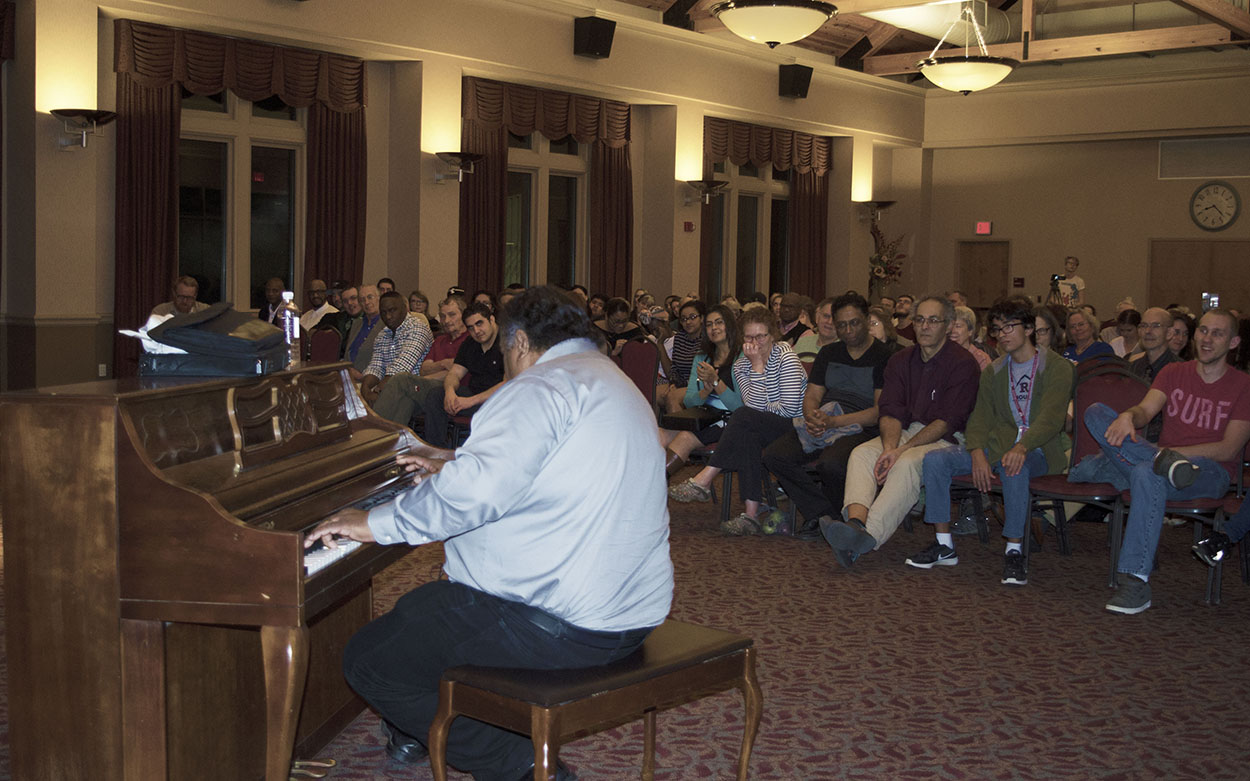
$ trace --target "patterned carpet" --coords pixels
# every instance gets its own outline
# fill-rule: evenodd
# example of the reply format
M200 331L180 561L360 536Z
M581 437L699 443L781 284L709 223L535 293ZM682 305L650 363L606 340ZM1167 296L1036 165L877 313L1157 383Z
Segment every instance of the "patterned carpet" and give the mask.
M756 638L765 711L751 766L753 779L908 778L1039 779L1246 778L1250 729L1250 676L1246 675L1250 595L1233 566L1225 568L1224 605L1212 609L1201 604L1206 570L1189 556L1190 528L1164 529L1152 609L1136 617L1106 613L1105 525L1081 524L1074 529L1072 557L1061 557L1050 539L1032 559L1027 588L1000 586L1001 543L960 538L958 567L921 571L903 566L903 559L932 541L926 530L900 531L882 550L861 560L850 573L837 567L825 543L782 538L723 538L716 533L717 507L673 504L672 545L678 581L673 617L733 630ZM658 718L657 777L663 779L732 779L742 727L741 698L730 691L665 713ZM641 764L642 728L637 722L569 744L560 755L585 781L638 778ZM429 767L407 768L387 760L375 716L366 713L322 752L340 761L332 779L429 779ZM430 545L386 571L377 588L379 611L436 571L442 552ZM0 709L0 776L8 778L7 715Z

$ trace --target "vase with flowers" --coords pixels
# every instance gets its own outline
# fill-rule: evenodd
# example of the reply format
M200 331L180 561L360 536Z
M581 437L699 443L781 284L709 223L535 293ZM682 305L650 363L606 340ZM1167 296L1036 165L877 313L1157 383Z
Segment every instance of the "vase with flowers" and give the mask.
M888 242L880 229L878 220L874 218L871 223L870 232L874 242L874 251L869 260L869 300L876 303L884 293L885 285L898 281L902 274L902 261L907 255L898 251L905 236L901 235Z

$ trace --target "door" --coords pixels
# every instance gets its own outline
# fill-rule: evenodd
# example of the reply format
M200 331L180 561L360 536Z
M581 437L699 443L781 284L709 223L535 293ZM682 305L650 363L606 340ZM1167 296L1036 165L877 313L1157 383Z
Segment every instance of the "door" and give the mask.
M958 245L958 286L966 296L971 307L983 311L991 306L994 302L1008 293L1008 276L1010 249L1008 241L960 241Z
M1219 294L1221 306L1242 309L1250 305L1250 241L1222 240L1156 240L1151 242L1149 301L1150 306L1184 305L1196 314L1202 310L1202 293L1209 292Z

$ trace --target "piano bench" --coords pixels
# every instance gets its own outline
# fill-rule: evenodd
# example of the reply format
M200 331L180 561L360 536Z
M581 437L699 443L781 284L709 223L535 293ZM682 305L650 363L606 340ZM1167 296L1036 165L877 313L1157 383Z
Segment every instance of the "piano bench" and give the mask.
M434 781L446 781L445 747L450 724L460 714L531 736L535 757L534 779L554 778L558 747L573 738L644 718L644 748L642 778L650 781L654 776L655 712L732 688L741 690L745 704L745 729L739 757L737 778L745 781L753 744L762 715L762 696L756 679L753 639L670 619L653 631L638 650L618 662L598 667L554 671L462 666L445 670L441 681L439 707L429 733L428 745Z

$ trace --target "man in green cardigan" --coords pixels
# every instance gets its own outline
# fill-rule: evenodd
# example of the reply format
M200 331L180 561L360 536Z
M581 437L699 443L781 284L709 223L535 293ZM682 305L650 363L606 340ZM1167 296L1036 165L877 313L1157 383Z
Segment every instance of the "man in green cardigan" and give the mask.
M1036 349L1031 302L1020 297L998 301L989 311L990 335L997 337L1002 355L984 370L980 379L977 400L965 431L966 446L954 445L927 453L922 464L926 499L925 522L935 526L937 540L933 545L907 559L906 564L923 569L958 564L950 528L950 485L955 476L971 473L975 486L984 493L990 491L993 474L1001 480L1005 517L1004 532L1007 542L1001 583L1011 585L1026 585L1027 575L1021 544L1030 519L1030 477L1063 472L1066 464L1065 451L1069 444L1063 428L1073 385L1073 365L1052 351Z

